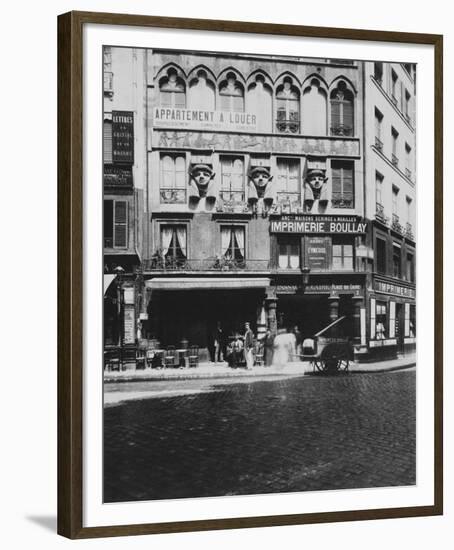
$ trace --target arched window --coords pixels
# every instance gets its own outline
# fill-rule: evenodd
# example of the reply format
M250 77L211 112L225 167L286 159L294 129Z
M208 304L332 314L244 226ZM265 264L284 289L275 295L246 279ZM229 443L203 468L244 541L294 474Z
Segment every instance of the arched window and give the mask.
M313 78L303 92L302 105L302 133L309 135L327 135L327 96L325 91L322 87L320 82L317 78Z
M286 77L283 83L277 88L276 101L276 128L278 132L287 133L299 133L300 127L300 111L299 107L300 95L298 90L290 77Z
M173 68L169 68L166 75L159 81L160 99L160 105L166 107L185 108L186 104L185 84L182 78L178 76L177 70Z
M215 87L212 81L208 79L207 72L202 69L197 72L196 76L189 82L188 97L188 108L215 111Z
M256 115L257 127L257 132L272 132L272 89L265 83L265 79L263 75L259 74L256 77L254 82L249 85L247 95L247 111Z
M340 81L335 89L330 93L331 115L331 135L340 136L354 136L354 116L353 93L348 89L346 84L344 81Z
M229 72L226 77L226 79L221 83L219 92L220 96L220 109L224 111L244 112L244 89L242 85L238 80L234 72Z

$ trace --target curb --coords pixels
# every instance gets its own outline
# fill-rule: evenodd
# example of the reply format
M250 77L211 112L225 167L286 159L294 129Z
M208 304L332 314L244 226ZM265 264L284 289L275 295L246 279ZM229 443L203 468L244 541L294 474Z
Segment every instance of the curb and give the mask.
M267 378L284 377L288 378L310 376L315 374L311 371L303 372L287 372L259 373L253 374L247 371L236 373L229 372L223 373L215 373L211 374L207 373L193 374L186 373L176 374L172 376L137 376L105 377L103 382L108 384L119 383L169 381L196 380L211 380L231 378L245 378L245 377L265 379ZM351 374L369 374L389 372L409 369L416 366L416 361L405 364L368 370L367 367L363 368L354 367L348 371Z

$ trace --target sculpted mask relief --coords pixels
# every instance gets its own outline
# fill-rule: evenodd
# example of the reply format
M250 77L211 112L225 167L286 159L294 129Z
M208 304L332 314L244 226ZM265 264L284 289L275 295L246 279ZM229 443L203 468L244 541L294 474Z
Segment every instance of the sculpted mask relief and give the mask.
M304 185L304 202L306 211L311 211L316 210L318 206L325 206L327 202L327 188L326 183L328 179L325 175L325 171L320 169L310 169L307 174Z
M197 200L201 198L211 198L215 201L216 195L213 186L213 181L215 174L211 164L207 163L195 163L190 165L189 173L190 179L189 185L190 189L189 197L193 200Z

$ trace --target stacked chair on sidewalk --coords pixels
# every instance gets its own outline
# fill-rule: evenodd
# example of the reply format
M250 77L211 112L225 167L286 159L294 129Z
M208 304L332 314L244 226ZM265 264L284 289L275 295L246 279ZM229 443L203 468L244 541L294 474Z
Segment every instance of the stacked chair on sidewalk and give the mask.
M165 361L165 367L167 368L171 368L175 367L175 365L176 351L175 346L168 346L166 350L164 359Z
M199 350L198 346L192 344L189 348L188 359L188 363L190 368L195 367L197 367L199 363Z

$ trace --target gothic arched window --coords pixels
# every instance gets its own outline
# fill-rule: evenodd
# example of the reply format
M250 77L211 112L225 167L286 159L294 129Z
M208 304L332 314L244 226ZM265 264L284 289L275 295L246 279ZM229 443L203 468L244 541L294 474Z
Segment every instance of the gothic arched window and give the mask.
M354 108L353 95L352 91L348 89L346 84L344 81L340 81L335 89L330 93L331 115L331 135L342 136L354 136Z
M276 101L276 128L278 132L285 133L299 133L300 129L300 109L299 105L300 99L300 95L298 90L290 77L286 77L283 83L277 88Z
M225 80L221 83L219 91L220 99L220 109L224 111L244 112L244 89L241 83L239 82L235 73L229 72L227 75Z
M160 105L166 107L185 108L186 104L186 93L185 84L182 78L178 76L177 70L174 68L169 68L166 75L159 81L160 101Z

